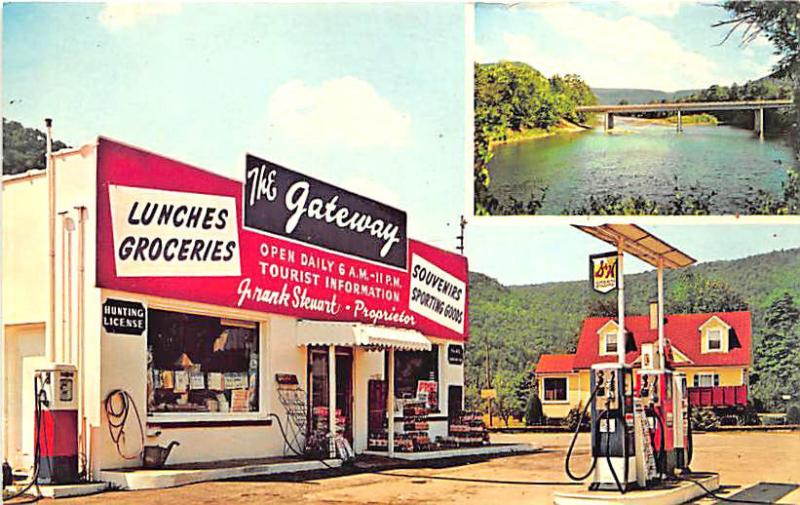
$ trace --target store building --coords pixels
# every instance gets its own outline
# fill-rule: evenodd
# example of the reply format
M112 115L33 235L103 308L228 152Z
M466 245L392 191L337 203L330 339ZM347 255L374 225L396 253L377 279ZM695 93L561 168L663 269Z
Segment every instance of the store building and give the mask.
M323 436L338 429L357 454L383 439L409 440L402 414L409 404L419 407L420 425L431 439L447 436L449 423L463 405L463 347L467 337L467 259L406 237L406 213L249 155L242 183L102 137L96 144L54 154L51 187L45 170L3 178L3 302L5 335L5 458L16 468L31 467L33 455L34 370L54 361L77 366L80 444L91 477L97 478L103 470L138 466L141 447L135 413L130 411L125 436L118 444L112 439L105 400L117 389L128 393L139 411L146 446L180 442L170 455L171 464L291 455L291 448L276 421L282 421L295 448L305 446L307 437L320 437L320 452L328 452ZM48 294L48 188L55 192L54 304ZM302 399L306 417L303 431L295 403ZM386 405L394 406L394 415L386 415Z

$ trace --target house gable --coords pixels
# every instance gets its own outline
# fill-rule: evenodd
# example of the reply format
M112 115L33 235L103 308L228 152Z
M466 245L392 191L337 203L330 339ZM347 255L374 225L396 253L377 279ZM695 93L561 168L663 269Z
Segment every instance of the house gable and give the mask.
M727 353L730 348L730 334L731 326L716 315L713 315L698 328L700 333L701 345L701 353Z
M620 345L619 330L618 324L614 320L610 320L597 330L598 338L598 352L599 356L617 355L617 349L609 350L608 346L609 342L609 335L613 335L616 339L616 346Z

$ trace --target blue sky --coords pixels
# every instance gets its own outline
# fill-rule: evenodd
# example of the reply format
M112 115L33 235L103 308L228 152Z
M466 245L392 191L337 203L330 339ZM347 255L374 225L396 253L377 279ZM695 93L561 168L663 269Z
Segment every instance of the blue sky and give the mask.
M118 4L11 4L3 5L3 116L41 129L44 117L54 117L54 136L78 146L102 134L242 180L246 151L407 210L410 235L452 249L455 244L455 227L464 206L465 140L465 67L464 9L462 5L410 5Z
M566 224L536 224L515 219L484 220L468 225L466 236L466 249L470 262L470 269L493 277L507 285L579 280L586 280L588 255L610 251L613 247ZM800 225L776 225L756 224L751 223L717 224L641 225L645 229L701 262L739 258L782 249L800 248ZM635 273L653 269L648 265L631 256L624 264L625 273Z
M719 45L726 32L726 28L710 28L713 23L730 18L725 10L712 4L664 0L637 0L628 2L543 2L510 6L493 4L479 4L476 8L476 59L480 62L492 62L502 59L527 62L547 75L578 73L593 87L609 87L655 89L667 91L701 88L714 84L741 83L767 75L776 60L771 44L763 37L744 47L739 46L740 36L735 35L723 45Z

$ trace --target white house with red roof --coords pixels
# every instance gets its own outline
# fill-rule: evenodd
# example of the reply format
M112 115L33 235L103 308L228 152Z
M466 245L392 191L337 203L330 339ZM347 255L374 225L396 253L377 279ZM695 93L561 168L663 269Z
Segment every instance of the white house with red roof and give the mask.
M751 352L751 313L746 311L692 314L675 314L665 315L664 333L670 348L673 367L686 373L692 404L708 406L732 406L746 404L748 375L752 363ZM617 362L620 328L613 317L588 317L583 322L575 354L546 354L541 356L535 370L544 415L551 418L564 418L574 406L584 405L590 394L589 370L594 363ZM626 362L637 368L641 366L643 344L657 343L658 337L656 304L652 303L649 315L625 316Z

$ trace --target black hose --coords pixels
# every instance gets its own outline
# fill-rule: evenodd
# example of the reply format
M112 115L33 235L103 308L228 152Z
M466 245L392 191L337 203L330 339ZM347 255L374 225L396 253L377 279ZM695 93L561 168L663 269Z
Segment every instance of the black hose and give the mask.
M586 479L593 471L596 465L596 458L592 456L592 463L588 471L583 476L575 476L570 469L570 464L571 456L585 416L595 397L598 389L597 384L591 393L590 397L580 416L576 429L568 449L565 461L565 470L568 477L574 481L581 481Z
M33 472L31 480L24 488L16 492L12 495L2 500L3 503L9 503L9 501L18 498L28 492L34 486L36 486L37 494L29 499L14 502L9 505L20 505L38 502L42 497L38 482L40 467L40 458L41 454L40 443L43 410L41 406L47 402L47 394L44 388L39 388L36 378L34 376L34 391L36 395L36 401L34 406L36 423Z
M688 469L691 463L693 456L693 440L692 417L692 409L691 402L690 398L687 402L687 416L688 420L687 425L687 451L685 467Z
M778 505L777 502L767 501L748 500L742 499L728 498L720 495L704 486L701 482L690 478L676 475L674 475L674 479L690 482L700 487L704 491L706 496L712 497L721 501L732 503L741 503L757 505Z
M655 410L653 409L654 416L658 422L660 427L659 448L659 461L658 466L660 477L662 480L666 472L666 464L665 441L665 435L666 435L664 422Z
M109 430L109 434L116 447L119 456L127 460L135 460L139 458L144 450L145 440L144 430L138 409L134 400L128 392L120 389L115 389L106 396L104 403ZM140 448L135 455L131 456L125 454L122 449L125 442L125 428L131 405L137 419L140 435ZM115 410L113 401L115 397L120 399L121 406L120 410Z

